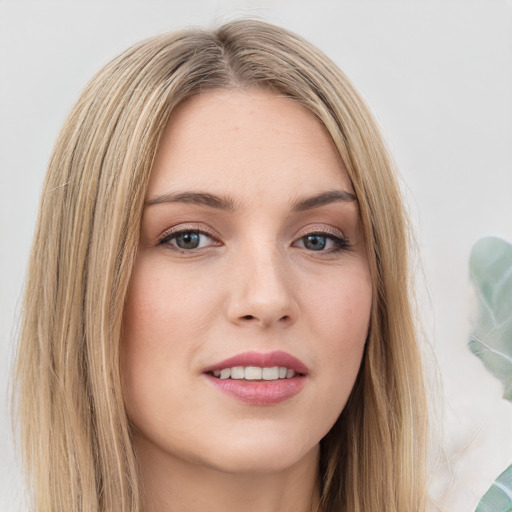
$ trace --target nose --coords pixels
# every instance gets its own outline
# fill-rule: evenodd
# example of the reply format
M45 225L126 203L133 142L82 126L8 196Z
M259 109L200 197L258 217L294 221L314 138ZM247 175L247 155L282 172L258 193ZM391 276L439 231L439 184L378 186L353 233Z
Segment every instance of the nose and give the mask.
M298 316L299 308L294 291L294 279L288 262L273 249L263 249L247 251L234 262L231 273L230 294L227 307L227 314L230 321L239 325L267 327L276 326L284 327L293 324Z

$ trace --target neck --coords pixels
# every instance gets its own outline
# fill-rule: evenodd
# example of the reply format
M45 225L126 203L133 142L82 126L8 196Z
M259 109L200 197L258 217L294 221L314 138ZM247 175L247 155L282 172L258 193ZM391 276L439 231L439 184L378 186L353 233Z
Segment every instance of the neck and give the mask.
M137 450L143 486L144 501L143 512L224 512L229 509L244 512L259 510L267 512L317 512L320 500L320 489L318 473L319 450L317 446L293 466L278 470L268 471L228 472L194 463L152 450L146 446L141 450Z

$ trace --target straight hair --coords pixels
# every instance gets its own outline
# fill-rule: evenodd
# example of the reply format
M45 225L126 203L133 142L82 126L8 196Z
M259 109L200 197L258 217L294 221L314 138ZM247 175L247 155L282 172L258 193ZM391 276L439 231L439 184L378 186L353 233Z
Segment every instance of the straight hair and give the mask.
M44 186L28 271L15 373L15 406L20 428L22 455L36 512L140 512L143 507L143 494L123 398L119 359L123 307L139 241L140 223L147 186L160 137L174 108L186 99L207 90L261 87L301 103L328 131L348 171L359 205L374 290L369 334L360 371L350 397L340 417L320 444L321 512L424 512L426 504L425 463L426 407L408 258L409 229L393 163L377 126L363 100L339 68L317 48L295 34L262 21L237 20L210 31L194 28L158 36L132 47L104 67L89 83L71 112L55 144Z

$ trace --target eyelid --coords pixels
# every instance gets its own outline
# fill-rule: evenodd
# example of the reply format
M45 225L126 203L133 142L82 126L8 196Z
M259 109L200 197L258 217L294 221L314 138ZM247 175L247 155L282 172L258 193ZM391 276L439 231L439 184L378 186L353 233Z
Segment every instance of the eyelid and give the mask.
M304 227L300 229L295 237L296 241L297 240L305 236L317 234L328 235L338 238L343 239L347 238L341 229L330 226L320 225L316 225L312 224Z
M216 246L221 245L219 237L211 228L202 224L187 223L185 224L181 224L172 227L163 232L158 238L157 241L158 245L162 245L167 243L172 237L184 232L194 232L205 235L214 241ZM192 252L195 250L193 249L185 251L188 252ZM179 251L181 250L177 247L172 247Z
M337 248L333 250L322 251L318 251L318 254L325 254L351 251L353 247L350 241L340 229L329 226L330 227L322 226L316 226L308 226L300 231L294 239L292 245L296 244L304 238L308 236L317 235L325 236L331 239L337 246Z

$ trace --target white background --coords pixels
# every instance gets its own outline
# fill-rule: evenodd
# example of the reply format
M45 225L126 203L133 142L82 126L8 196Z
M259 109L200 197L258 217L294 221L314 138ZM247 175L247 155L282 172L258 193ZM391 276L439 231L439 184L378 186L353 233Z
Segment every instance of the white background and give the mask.
M442 511L470 512L496 476L512 462L512 404L501 400L501 386L465 347L470 329L471 289L468 279L468 259L471 246L479 237L493 234L512 239L512 2L505 0L456 0L204 1L105 0L101 2L0 0L0 499L0 511L20 511L23 493L7 420L7 383L16 330L16 317L42 180L53 142L79 91L100 67L126 47L148 36L188 25L215 25L238 15L257 16L292 29L311 40L334 59L360 89L377 116L401 170L419 247L420 305L424 318L426 338L434 347L442 382L431 389L438 412L432 420L444 433L431 453L438 463L431 489Z

